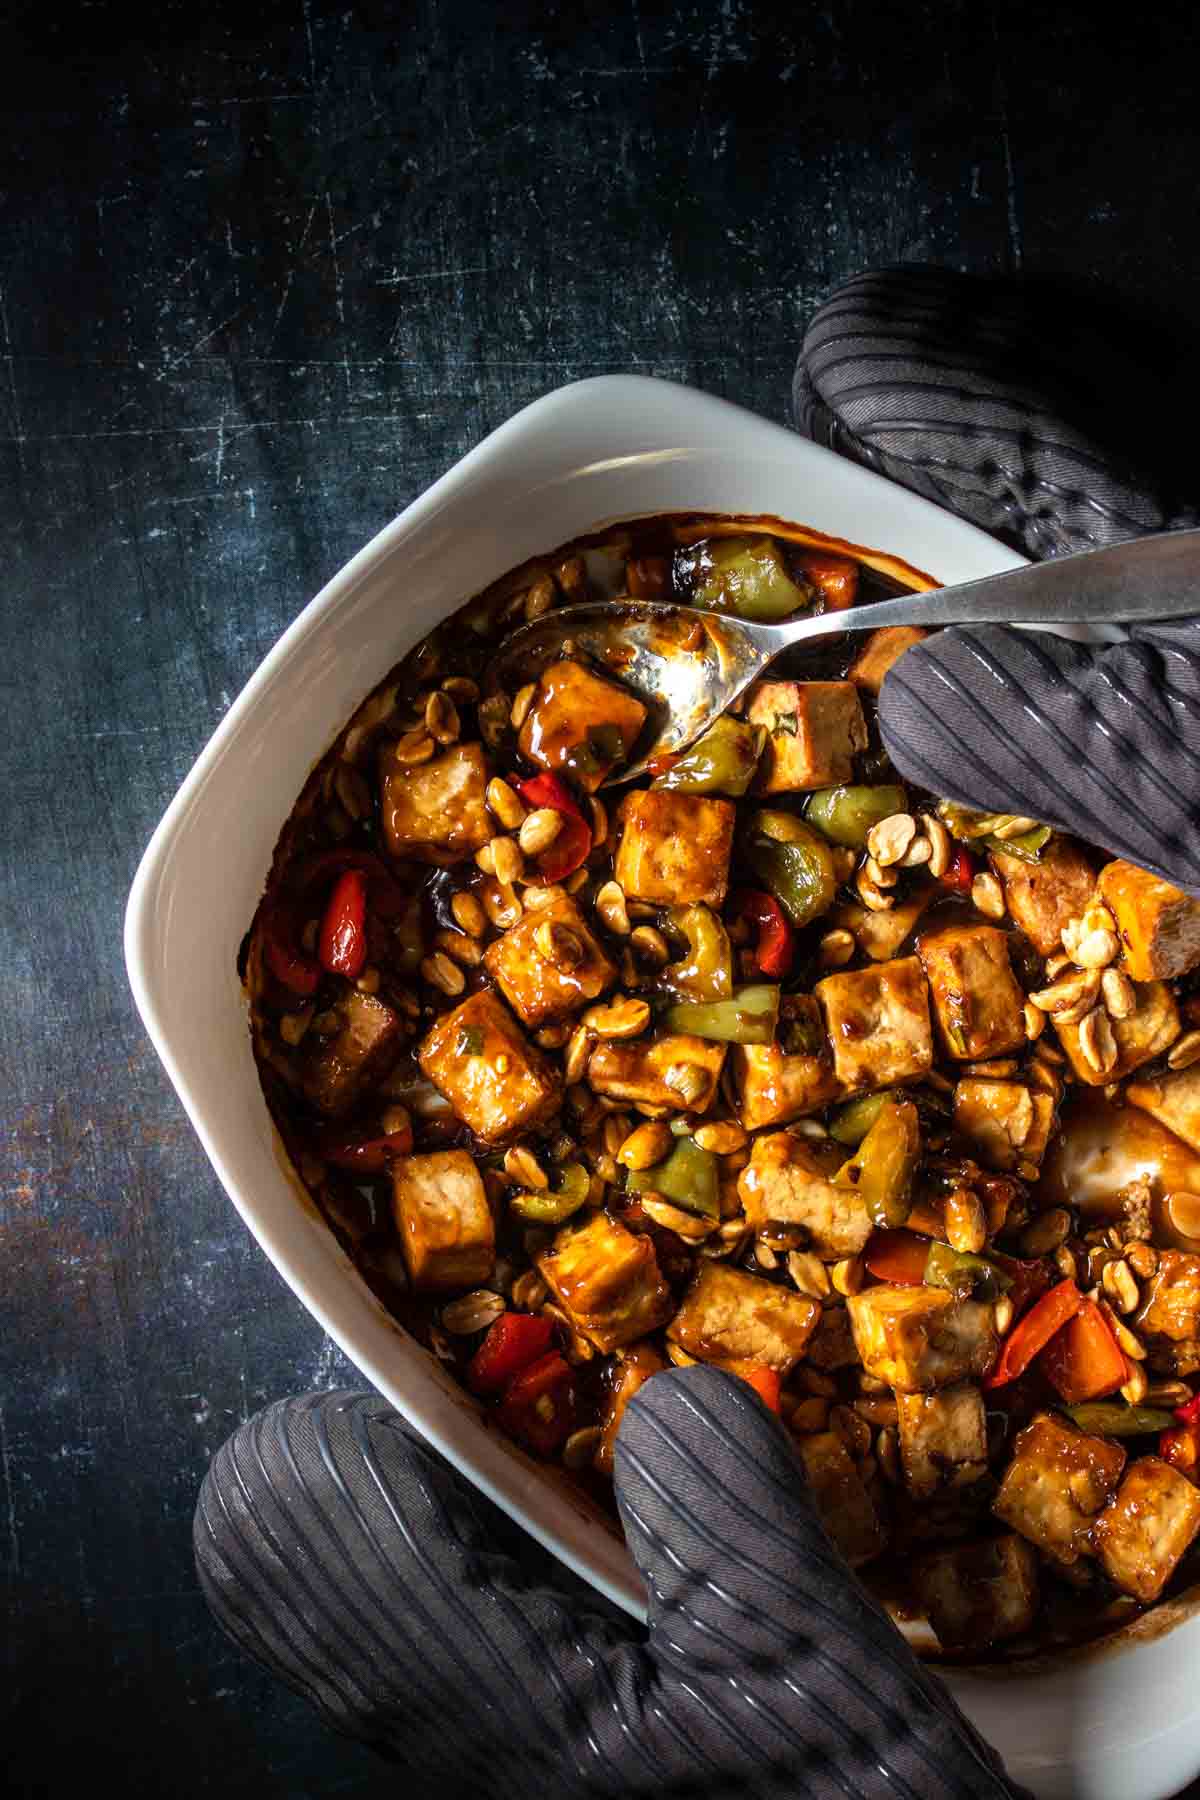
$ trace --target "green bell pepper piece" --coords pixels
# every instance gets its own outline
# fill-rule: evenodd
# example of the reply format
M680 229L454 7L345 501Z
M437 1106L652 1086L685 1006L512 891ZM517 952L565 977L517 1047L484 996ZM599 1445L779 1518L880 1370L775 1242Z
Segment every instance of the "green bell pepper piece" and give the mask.
M694 904L686 907L672 908L668 915L668 927L686 940L689 947L683 958L668 965L662 973L665 981L685 999L700 1001L729 999L733 992L733 953L724 924L710 908L701 904Z
M590 1191L590 1177L584 1165L574 1163L563 1166L557 1190L528 1191L512 1194L509 1199L509 1211L525 1223L533 1225L557 1225L563 1223L584 1205Z
M779 1014L780 992L779 986L749 985L735 990L729 999L707 1002L681 1001L667 1007L664 1017L667 1030L714 1041L748 1044L769 1044L774 1041Z
M924 1278L927 1285L948 1290L960 1298L975 1296L982 1299L995 1300L1012 1286L1012 1279L995 1264L983 1256L953 1250L949 1245L934 1240L930 1246Z
M826 838L844 848L865 848L869 830L883 819L906 810L907 800L905 789L898 785L842 785L813 792L805 806L805 818L819 829Z
M861 1197L874 1224L884 1228L903 1226L911 1209L912 1184L920 1154L920 1129L916 1105L892 1099L884 1106L855 1153L833 1176L834 1186L855 1190Z
M706 1218L720 1217L718 1158L702 1148L691 1137L679 1137L675 1142L667 1157L658 1164L646 1169L628 1172L627 1190L637 1193L655 1193L683 1209Z
M1050 826L1040 825L1030 831L1010 839L1001 839L992 834L986 835L981 842L991 850L1009 854L1021 860L1035 863L1039 861L1041 851L1052 834Z
M670 790L692 795L722 794L736 798L744 796L754 775L767 735L765 727L750 725L725 713L706 733L673 761L670 767L651 784L654 789Z
M1121 1403L1096 1401L1077 1404L1062 1409L1073 1422L1086 1432L1113 1437L1137 1436L1157 1433L1173 1427L1176 1423L1174 1415L1165 1409L1149 1406L1132 1406Z
M792 924L799 929L828 910L835 898L838 886L830 843L817 831L795 815L781 810L762 810L751 816L744 844L745 858L755 875L779 903Z
M676 569L690 582L693 605L729 612L750 620L777 621L814 603L814 591L808 583L797 583L789 573L779 545L768 536L735 536L705 539L679 554Z
M851 1148L857 1148L876 1121L882 1109L894 1097L889 1090L859 1097L849 1102L838 1111L829 1126L829 1134L836 1142Z

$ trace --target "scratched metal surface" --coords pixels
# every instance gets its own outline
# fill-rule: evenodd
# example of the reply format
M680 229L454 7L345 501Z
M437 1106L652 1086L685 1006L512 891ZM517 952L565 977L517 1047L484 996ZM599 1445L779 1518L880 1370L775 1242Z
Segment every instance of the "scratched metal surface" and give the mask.
M122 905L135 862L167 800L231 699L299 606L385 520L519 405L565 380L605 370L647 370L737 397L781 419L802 321L831 285L865 264L924 258L973 269L1078 274L1195 316L1200 284L1194 229L1193 14L1178 6L1094 35L1096 14L971 3L885 8L854 0L807 8L718 3L508 4L195 5L162 0L146 25L108 4L6 8L0 46L7 140L0 179L0 532L5 742L1 873L5 1164L0 1216L0 1546L8 1600L5 1771L19 1794L57 1793L72 1755L115 1773L129 1795L323 1796L393 1787L221 1644L196 1597L189 1556L190 1508L208 1457L232 1426L272 1396L354 1376L259 1255L220 1192L133 1017L119 954Z

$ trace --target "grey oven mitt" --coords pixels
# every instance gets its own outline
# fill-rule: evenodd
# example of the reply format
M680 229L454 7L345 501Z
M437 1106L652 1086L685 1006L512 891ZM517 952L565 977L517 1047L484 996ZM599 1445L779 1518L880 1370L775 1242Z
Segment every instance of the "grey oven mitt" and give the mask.
M330 1724L402 1765L407 1793L443 1800L574 1796L766 1800L993 1800L1018 1794L1000 1763L835 1552L818 1521L786 1432L747 1385L717 1369L699 1366L655 1375L631 1402L617 1442L615 1491L626 1536L649 1590L649 1628L642 1629L575 1579L428 1448L381 1398L335 1391L274 1404L242 1427L212 1461L196 1512L195 1545L200 1581L214 1615L241 1648L315 1703Z
M1004 538L1034 560L1200 522L1195 455L1177 440L1182 370L1147 323L1113 322L1091 299L1029 284L924 268L899 268L861 274L833 294L816 313L806 334L792 392L797 423L810 435ZM1017 813L1060 825L1189 889L1200 889L1200 619L1132 629L1126 642L1098 651L1051 635L990 626L946 630L905 654L883 683L879 716L884 745L900 773L939 794L988 811Z

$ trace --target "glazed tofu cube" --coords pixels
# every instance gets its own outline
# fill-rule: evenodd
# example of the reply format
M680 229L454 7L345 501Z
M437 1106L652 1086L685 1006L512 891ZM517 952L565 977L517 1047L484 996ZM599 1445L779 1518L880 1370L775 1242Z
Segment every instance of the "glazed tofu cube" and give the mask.
M1126 1452L1112 1440L1086 1435L1047 1414L1039 1414L1016 1438L1012 1457L993 1505L995 1515L1035 1545L1065 1563L1073 1563L1082 1555L1095 1555L1093 1532L1096 1518L1115 1490L1126 1460Z
M952 926L920 937L918 951L929 985L942 1043L947 1056L960 1060L985 1060L1025 1046L1026 1039L1023 1015L1025 997L1012 972L1006 934L992 925Z
M851 780L854 755L867 747L867 731L857 688L851 681L812 682L762 681L752 686L746 715L750 723L765 726L769 735L761 757L754 791L764 794L815 790Z
M820 1320L820 1306L798 1293L717 1261L703 1261L668 1329L667 1336L698 1360L722 1362L739 1359L766 1364L785 1379L803 1354Z
M1010 1533L997 1538L977 1541L938 1551L921 1559L914 1572L914 1592L943 1648L977 1650L1020 1635L1030 1629L1040 1600L1036 1551L1021 1536Z
M867 1372L903 1393L927 1392L986 1374L994 1362L998 1347L992 1306L969 1299L958 1299L944 1289L881 1284L847 1299L851 1327L860 1360Z
M1091 900L1095 882L1091 863L1075 841L1055 833L1044 847L1037 862L1026 861L1008 852L993 851L991 861L1003 884L1008 914L1042 956L1048 957L1062 950L1061 933L1066 925L1083 914Z
M793 553L793 564L818 592L821 612L846 610L855 604L859 585L859 565L851 559L828 552L813 549Z
M1054 1101L1051 1095L1016 1082L970 1078L957 1082L954 1097L955 1129L969 1142L969 1154L985 1166L996 1171L1011 1171L1022 1161L1039 1164L1046 1151L1054 1117Z
M859 1360L850 1327L849 1316L844 1306L830 1306L822 1311L821 1319L806 1352L806 1361L819 1370L831 1371L856 1365Z
M736 810L733 802L662 791L633 791L621 805L622 832L614 866L614 877L628 898L666 905L704 904L719 908L726 896Z
M1178 1035L1180 1026L1178 1007L1169 986L1157 981L1135 986L1136 1009L1124 1019L1109 1018L1118 1053L1116 1065L1106 1073L1096 1071L1087 1060L1081 1048L1079 1024L1064 1024L1054 1021L1057 1034L1077 1079L1085 1084L1098 1086L1119 1080L1167 1050Z
M1168 882L1128 862L1119 860L1108 863L1101 871L1097 883L1097 897L1105 903L1113 915L1124 950L1124 968L1134 981L1168 980L1187 973L1200 963L1200 899L1187 894Z
M665 1360L650 1343L641 1343L630 1348L612 1365L601 1424L602 1434L593 1459L593 1465L597 1472L610 1478L613 1474L616 1439L626 1408L634 1396L654 1374L661 1372L666 1368Z
M1150 1114L1194 1151L1200 1154L1200 1063L1185 1070L1165 1072L1152 1078L1129 1082L1125 1091L1127 1100L1134 1106Z
M351 1112L370 1087L388 1073L405 1040L398 1015L381 1001L351 988L340 997L332 1009L340 1023L335 1035L320 1040L311 1032L306 1038L302 1066L302 1089L308 1101L327 1117L340 1118Z
M731 1051L741 1122L748 1131L779 1124L816 1112L839 1097L841 1090L834 1073L818 1005L811 996L794 996L789 1003L800 1016L789 1023L802 1026L799 1037L820 1047L791 1054L780 1045L733 1045Z
M489 990L482 990L438 1018L422 1044L417 1057L423 1072L449 1102L457 1117L485 1143L497 1144L547 1121L561 1106L562 1083L553 1065L525 1037L498 997Z
M967 1381L929 1393L897 1393L899 1443L906 1486L915 1499L928 1499L942 1487L956 1488L971 1484L987 1472L987 1439L984 1404L978 1384Z
M494 830L484 799L491 772L482 744L455 744L428 762L411 767L400 760L394 747L385 752L381 762L382 776L381 818L387 847L393 856L447 866L465 860L490 840Z
M852 1567L863 1565L884 1550L887 1534L870 1494L840 1437L832 1431L798 1437L797 1446L819 1519L839 1551Z
M646 720L646 708L631 692L574 661L564 659L550 666L542 675L517 742L524 757L550 771L565 773L588 792L594 792L613 769L626 762Z
M489 947L483 964L523 1024L532 1031L551 1021L565 1018L606 992L618 975L572 899L564 894L545 908L525 912L519 922Z
M860 952L874 961L887 961L895 957L938 891L931 885L926 885L907 898L896 902L890 910L874 912L857 902L842 902L832 908L822 929L846 929L853 936Z
M857 686L877 696L886 676L905 651L929 635L927 629L911 626L881 627L870 634L848 672L848 679Z
M842 1155L836 1146L818 1143L781 1131L754 1141L751 1160L739 1176L738 1189L747 1220L757 1232L777 1224L803 1225L810 1234L813 1253L832 1262L857 1254L864 1246L874 1227L863 1200L854 1189L834 1186L832 1177L841 1165Z
M495 1263L495 1229L481 1176L473 1159L463 1149L400 1157L392 1169L394 1215L412 1286L419 1291L440 1292L473 1287L491 1278Z
M885 1087L925 1075L933 1064L933 1049L927 987L919 959L909 956L856 971L846 971L825 977L813 990L820 1002L832 1047L835 1074L850 1094Z
M1178 1375L1193 1374L1200 1366L1200 1255L1176 1250L1163 1250L1159 1256L1157 1269L1143 1290L1143 1303L1137 1318L1138 1333L1147 1347L1147 1361L1156 1372Z
M1101 1513L1095 1524L1095 1540L1100 1562L1112 1582L1144 1603L1155 1602L1200 1529L1200 1490L1174 1468L1153 1455L1134 1460L1127 1471L1115 1499Z
M540 1273L575 1329L605 1355L648 1334L666 1323L674 1309L674 1299L660 1272L653 1242L648 1236L636 1235L601 1212L593 1212L582 1225L572 1222L559 1231L549 1248L535 1258Z
M721 1074L726 1046L684 1034L671 1034L629 1041L602 1040L592 1052L585 1077L595 1094L632 1102L704 1113L712 1103Z

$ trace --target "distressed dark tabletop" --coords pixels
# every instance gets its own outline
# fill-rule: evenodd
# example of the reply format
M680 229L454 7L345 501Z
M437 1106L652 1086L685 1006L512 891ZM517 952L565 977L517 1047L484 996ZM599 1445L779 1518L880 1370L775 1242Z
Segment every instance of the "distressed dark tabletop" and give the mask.
M0 22L5 145L0 163L0 529L4 691L2 961L5 1169L0 1214L0 1550L7 1592L4 1773L22 1797L74 1788L78 1759L131 1795L318 1796L393 1792L395 1784L227 1650L198 1601L189 1555L190 1508L209 1456L232 1427L269 1398L354 1375L267 1264L223 1196L135 1019L123 972L120 923L130 877L166 802L242 684L301 605L375 530L517 407L566 380L603 371L640 370L691 383L783 419L802 324L829 288L862 266L901 261L1072 278L1177 321L1200 317L1200 257L1195 228L1197 22L1191 7L1140 8L1104 25L1095 9L988 4L753 6L746 0L546 4L189 4L164 0L147 16L86 0L73 7L10 5Z

